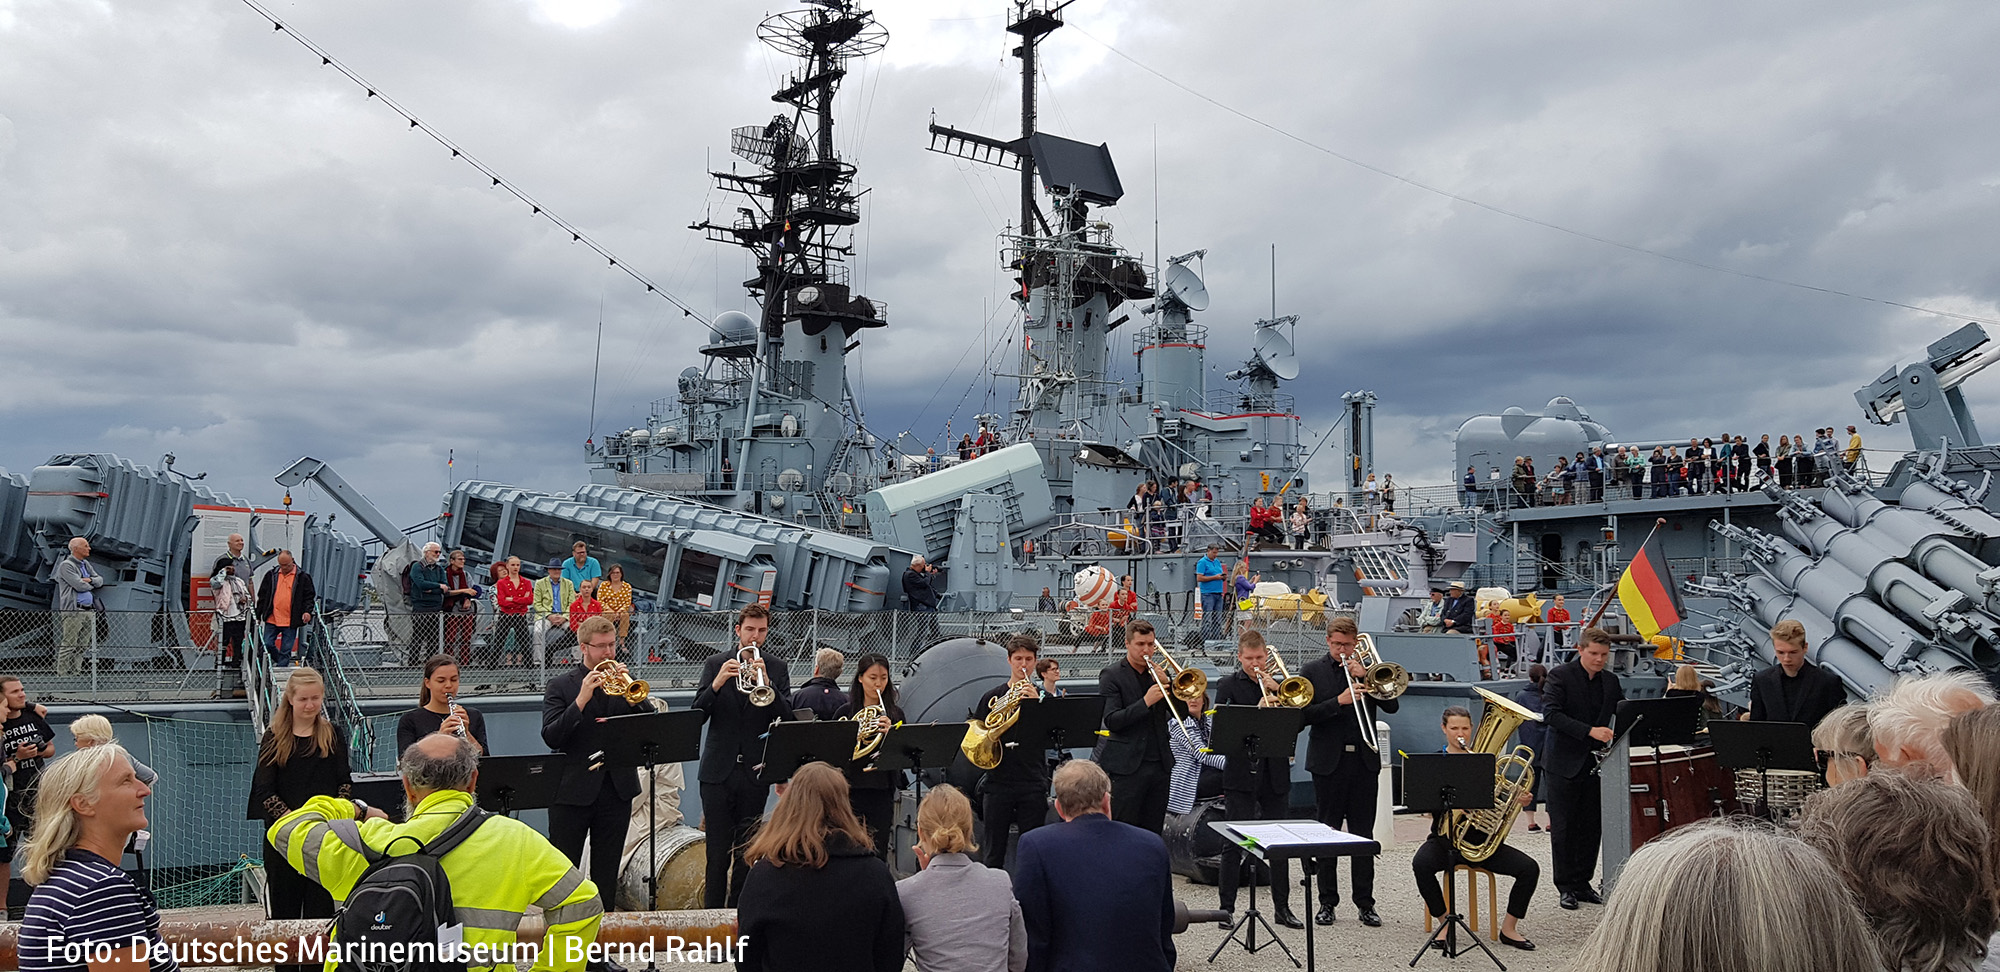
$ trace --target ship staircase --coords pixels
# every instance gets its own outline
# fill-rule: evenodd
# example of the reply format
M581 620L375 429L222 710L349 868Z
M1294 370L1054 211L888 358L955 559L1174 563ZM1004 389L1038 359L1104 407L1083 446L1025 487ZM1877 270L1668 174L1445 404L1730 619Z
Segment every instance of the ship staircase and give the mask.
M1347 550L1352 560L1355 579L1368 595L1404 592L1410 575L1407 563L1398 551L1382 547L1362 546Z

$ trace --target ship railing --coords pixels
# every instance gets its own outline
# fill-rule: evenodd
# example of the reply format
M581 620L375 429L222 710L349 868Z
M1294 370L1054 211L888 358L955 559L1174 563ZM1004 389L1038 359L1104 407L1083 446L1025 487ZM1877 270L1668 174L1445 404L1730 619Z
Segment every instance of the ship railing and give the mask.
M1295 415L1295 400L1293 395L1278 393L1256 393L1245 390L1211 390L1205 397L1203 402L1204 410L1211 415L1229 416L1250 414Z

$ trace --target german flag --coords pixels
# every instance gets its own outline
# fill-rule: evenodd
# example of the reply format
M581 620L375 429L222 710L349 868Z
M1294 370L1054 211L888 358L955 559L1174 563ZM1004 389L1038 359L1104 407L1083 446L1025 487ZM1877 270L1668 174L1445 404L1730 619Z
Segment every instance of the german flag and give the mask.
M1669 571L1663 549L1657 534L1652 534L1626 568L1617 585L1618 598L1640 637L1649 639L1685 619L1686 612Z

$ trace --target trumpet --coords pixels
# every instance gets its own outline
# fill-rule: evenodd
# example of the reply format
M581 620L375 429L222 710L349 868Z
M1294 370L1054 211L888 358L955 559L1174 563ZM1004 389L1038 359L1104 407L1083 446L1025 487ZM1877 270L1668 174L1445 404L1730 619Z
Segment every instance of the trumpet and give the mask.
M868 705L856 712L853 718L857 725L857 738L852 757L853 761L857 763L874 753L881 744L884 734L879 727L879 722L886 716L886 711L882 705Z
M607 659L594 666L593 671L602 677L601 687L608 693L621 696L630 704L636 705L646 701L649 695L649 683L644 680L631 678L624 666L611 659Z
M1345 663L1340 666L1347 679L1355 704L1356 717L1363 740L1370 750L1379 753L1380 749L1374 722L1366 707L1359 704L1361 695L1365 694L1377 700L1386 701L1397 698L1407 690L1410 677L1402 665L1382 660L1369 633L1359 633L1356 651L1351 660L1360 662L1364 669L1364 676L1358 681Z
M736 654L739 670L736 679L738 690L747 696L752 706L765 707L772 705L776 699L776 692L770 685L767 677L758 664L761 660L761 653L756 645L741 647Z
M1294 676L1289 673L1281 656L1274 650L1268 654L1269 662L1268 673L1277 680L1278 684L1275 690L1265 685L1260 705L1282 707L1301 708L1311 703L1314 694L1311 682L1302 676ZM1259 684L1264 686L1263 672L1259 672Z

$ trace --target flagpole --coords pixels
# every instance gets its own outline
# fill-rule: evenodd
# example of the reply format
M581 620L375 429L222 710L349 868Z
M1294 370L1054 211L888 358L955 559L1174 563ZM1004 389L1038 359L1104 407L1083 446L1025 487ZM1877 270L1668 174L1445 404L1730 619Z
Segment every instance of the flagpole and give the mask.
M1606 612L1616 590L1616 584L1613 584L1613 594L1608 594L1584 627L1596 627L1598 623ZM1651 530L1641 544L1641 551L1645 549L1659 529L1666 524L1666 519L1662 517L1657 519Z

